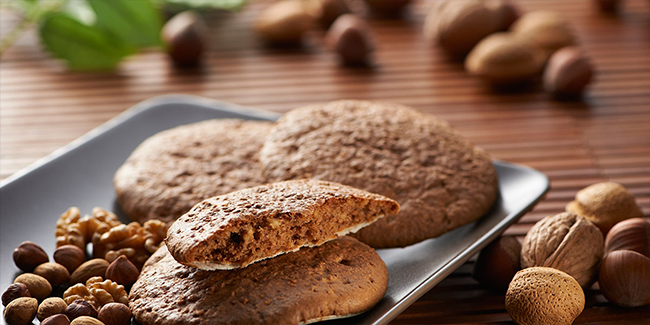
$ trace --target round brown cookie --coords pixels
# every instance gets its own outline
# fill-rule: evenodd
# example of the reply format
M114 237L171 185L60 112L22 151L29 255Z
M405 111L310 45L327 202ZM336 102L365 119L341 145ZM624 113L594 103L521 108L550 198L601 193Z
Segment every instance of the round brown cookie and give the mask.
M150 324L170 325L175 324L297 324L351 316L367 311L382 299L387 288L388 272L384 263L373 249L351 237L343 237L316 247L308 248L250 265L245 268L228 271L205 271L185 266L177 262L169 253L164 245L147 261L138 280L132 287L129 298L130 306L137 321L145 325Z
M343 100L320 105L305 106L286 113L271 130L260 154L260 159L266 177L271 181L301 178L314 178L341 183L383 195L396 200L401 206L399 215L380 219L352 236L376 248L406 246L439 235L477 219L487 212L495 200L498 192L497 175L488 155L465 139L446 122L402 105L388 103L350 100Z
M132 219L142 223L151 219L158 219L168 222L176 219L201 200L233 191L266 183L260 172L258 153L272 123L267 121L246 121L234 119L217 119L181 126L161 132L149 138L139 145L123 165L119 168L114 177L114 184L118 200L125 213Z

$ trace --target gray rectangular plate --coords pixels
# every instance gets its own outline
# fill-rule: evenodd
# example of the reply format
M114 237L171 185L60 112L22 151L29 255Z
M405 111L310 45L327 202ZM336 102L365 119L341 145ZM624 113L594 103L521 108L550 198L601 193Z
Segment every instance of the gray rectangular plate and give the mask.
M160 131L176 126L213 118L276 119L279 115L206 99L188 96L165 96L146 100L26 169L5 180L0 187L0 290L4 290L19 272L12 262L12 251L21 241L30 240L40 245L51 255L55 248L54 230L58 216L70 206L78 206L84 214L96 206L113 209L124 222L128 221L116 202L112 182L113 174L140 142ZM533 169L497 161L493 162L499 174L500 196L491 211L479 220L450 232L438 238L429 240L404 248L377 250L389 269L389 287L384 299L372 310L354 318L331 321L326 324L386 324L499 235L535 204L548 189L549 183L545 175Z

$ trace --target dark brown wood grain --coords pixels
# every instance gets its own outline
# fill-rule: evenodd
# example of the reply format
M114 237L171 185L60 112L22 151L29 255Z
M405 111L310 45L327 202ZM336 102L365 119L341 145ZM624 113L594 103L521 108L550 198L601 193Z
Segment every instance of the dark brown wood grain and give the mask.
M517 2L523 11L556 10L569 19L582 46L596 67L596 78L580 101L555 101L536 84L512 92L498 92L465 73L462 62L450 59L438 48L426 42L421 31L429 1L416 1L400 20L370 20L379 44L374 68L341 69L335 56L322 45L322 31L313 32L302 49L271 49L264 47L251 31L251 23L267 1L252 2L240 13L213 13L205 15L211 28L210 50L203 66L197 69L179 70L172 66L163 52L149 51L130 57L113 73L72 73L42 51L33 32L27 34L0 59L0 177L5 178L110 119L139 101L158 95L173 93L193 94L277 112L284 112L300 105L346 98L385 100L410 105L449 121L472 141L486 149L496 158L537 168L550 176L552 188L545 200L505 232L522 238L530 227L541 218L562 211L578 190L595 182L610 180L622 183L635 195L646 216L650 216L650 1L628 0L617 15L600 14L591 0L527 0ZM504 295L483 289L471 277L473 265L471 260L429 292L395 320L395 324L512 324L504 308ZM650 307L627 309L612 306L595 287L587 291L587 306L576 324L650 324ZM18 20L4 10L0 16L0 34L4 35Z

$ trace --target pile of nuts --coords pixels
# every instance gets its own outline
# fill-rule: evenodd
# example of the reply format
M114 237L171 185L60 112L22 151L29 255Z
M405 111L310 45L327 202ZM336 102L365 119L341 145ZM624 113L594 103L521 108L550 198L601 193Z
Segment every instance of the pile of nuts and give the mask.
M512 3L506 0L469 0L467 1L445 1L431 9L426 19L424 29L425 37L434 42L454 56L465 56L465 68L471 74L479 77L494 85L511 85L537 80L543 71L543 81L545 90L557 97L574 97L581 94L592 78L593 70L590 62L579 48L575 47L576 40L567 22L557 13L541 11L526 13L520 16L519 11Z
M566 206L567 212L543 218L530 229L521 244L513 237L501 237L481 251L474 270L474 277L486 287L503 290L507 287L505 308L517 324L571 324L584 308L585 296L582 288L590 288L597 280L601 291L608 301L620 307L636 307L650 304L650 222L645 220L632 194L619 183L605 182L592 185L578 192L575 200Z
M120 222L114 214L100 208L94 208L91 216L81 217L79 209L74 206L63 213L57 222L55 235L57 248L53 255L54 262L50 262L48 255L41 247L31 241L23 242L14 250L13 257L16 266L25 273L20 274L2 295L2 303L5 307L4 316L9 325L30 324L35 317L47 325L73 324L78 325L110 325L131 324L131 312L128 306L128 291L138 278L142 266L147 259L162 244L167 231L167 224L157 220L148 221L143 225L134 222L127 225ZM92 243L92 259L86 261L86 251L88 243ZM53 292L65 291L62 297L51 296Z

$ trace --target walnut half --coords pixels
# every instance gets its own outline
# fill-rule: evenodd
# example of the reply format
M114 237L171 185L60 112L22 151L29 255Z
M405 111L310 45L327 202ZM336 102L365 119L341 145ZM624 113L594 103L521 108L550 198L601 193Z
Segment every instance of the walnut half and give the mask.
M571 213L561 213L556 215L543 218L530 229L522 243L521 260L521 267L526 268L536 266L550 267L563 271L575 278L582 287L588 287L594 282L597 275L598 265L603 255L603 245L604 241L602 233L592 222L581 216Z

